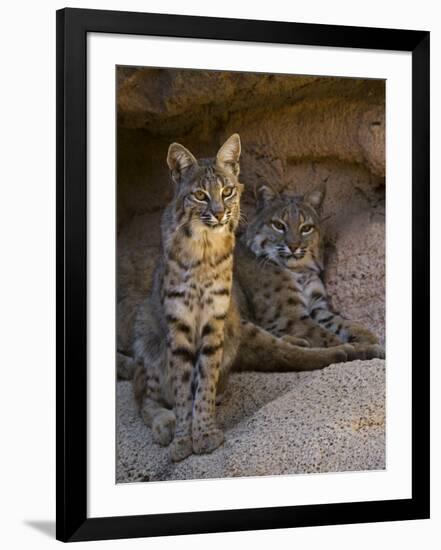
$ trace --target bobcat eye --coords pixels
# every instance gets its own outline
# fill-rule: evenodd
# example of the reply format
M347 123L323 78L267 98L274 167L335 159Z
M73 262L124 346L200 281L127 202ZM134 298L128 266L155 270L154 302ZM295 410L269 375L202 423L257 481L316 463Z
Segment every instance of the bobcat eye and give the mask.
M207 196L205 192L199 189L194 192L194 196L197 200L202 201L203 201L207 200Z
M300 231L302 235L306 235L312 233L314 229L314 226L311 224L304 224L300 229Z
M284 232L285 230L285 226L282 222L275 220L274 219L271 223L274 229L280 232Z
M229 197L233 194L233 187L224 187L222 190L222 195L224 198Z

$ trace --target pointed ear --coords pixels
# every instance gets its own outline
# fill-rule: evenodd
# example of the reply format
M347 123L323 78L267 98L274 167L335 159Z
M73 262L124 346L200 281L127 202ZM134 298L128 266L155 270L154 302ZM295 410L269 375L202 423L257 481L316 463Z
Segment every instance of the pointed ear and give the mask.
M319 211L321 207L326 194L326 187L324 183L322 183L310 191L306 193L304 197L304 201L313 207L314 209Z
M257 205L258 211L266 206L276 198L277 194L274 190L269 187L264 185L259 188L257 195Z
M238 177L240 171L239 160L241 152L241 144L239 134L235 133L222 145L217 154L216 159L216 164L221 168L231 172Z
M170 170L172 178L175 183L179 183L181 178L184 173L197 164L197 161L190 151L180 144L178 143L172 143L169 147L167 157L167 163Z

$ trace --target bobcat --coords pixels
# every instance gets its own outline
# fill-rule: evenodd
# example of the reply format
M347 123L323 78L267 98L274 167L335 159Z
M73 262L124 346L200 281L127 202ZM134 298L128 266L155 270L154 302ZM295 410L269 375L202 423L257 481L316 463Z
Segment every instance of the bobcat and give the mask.
M279 195L264 185L260 190L257 211L238 244L235 257L235 278L239 283L246 298L247 312L259 326L276 336L299 345L323 347L337 346L347 342L354 343L358 354L367 358L384 357L384 352L377 338L371 331L331 311L328 305L326 293L321 277L323 269L323 231L319 215L325 192L325 186L321 185L302 196Z
M222 146L214 159L197 159L185 147L176 143L170 144L167 160L174 189L174 197L163 213L161 225L162 247L150 293L137 305L129 296L128 301L133 307L118 307L118 331L130 335L130 345L118 353L118 374L136 365L133 382L135 395L144 421L151 426L154 440L162 446L170 445L170 456L173 461L180 461L192 453L209 453L223 443L224 436L215 423L215 403L225 384L228 373L233 365L241 369L276 371L312 370L355 357L354 347L346 344L320 349L298 347L272 334L239 314L239 309L246 306L246 296L233 279L233 256L235 245L235 232L240 218L240 199L243 187L238 178L241 147L239 135L233 134ZM306 344L306 339L298 339L298 343Z

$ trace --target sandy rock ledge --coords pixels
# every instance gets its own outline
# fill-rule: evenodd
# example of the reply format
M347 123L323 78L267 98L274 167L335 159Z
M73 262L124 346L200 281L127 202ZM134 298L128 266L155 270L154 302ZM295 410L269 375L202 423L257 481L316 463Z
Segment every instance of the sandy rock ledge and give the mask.
M371 470L385 469L385 362L377 359L369 361L354 361L350 363L333 365L323 370L310 373L237 373L232 375L228 389L218 410L218 423L225 431L226 439L225 444L210 455L192 456L175 465L170 462L167 450L153 443L150 430L144 425L135 408L130 382L117 382L117 429L118 449L116 482L132 482L314 473Z

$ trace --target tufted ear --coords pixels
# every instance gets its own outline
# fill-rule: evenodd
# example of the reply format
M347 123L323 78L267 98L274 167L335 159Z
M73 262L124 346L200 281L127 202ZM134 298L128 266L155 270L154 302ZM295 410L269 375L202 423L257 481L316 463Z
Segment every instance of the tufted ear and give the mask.
M167 163L170 170L172 178L175 183L179 183L183 174L193 166L197 165L197 161L190 151L180 144L178 143L172 143L169 147L167 157Z
M269 187L264 185L259 188L257 195L257 206L258 210L262 209L270 203L277 197L277 193Z
M326 187L324 183L321 183L313 189L307 192L304 197L304 201L310 205L316 210L319 211L321 207L326 194Z
M236 176L238 176L240 171L239 160L241 152L241 145L240 138L239 134L236 133L231 136L227 140L221 147L218 152L216 158L216 164L221 168L231 172Z

